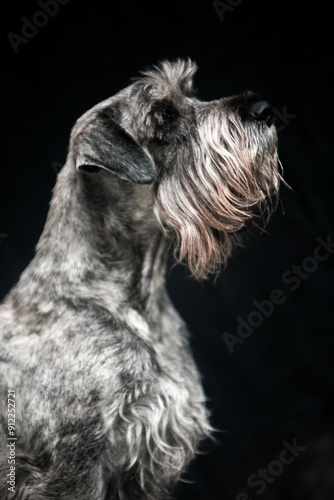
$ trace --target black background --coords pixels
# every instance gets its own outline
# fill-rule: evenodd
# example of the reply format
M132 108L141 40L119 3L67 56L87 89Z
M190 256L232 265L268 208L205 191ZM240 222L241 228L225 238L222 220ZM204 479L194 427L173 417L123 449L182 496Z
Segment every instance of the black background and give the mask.
M258 91L275 105L279 130L279 150L286 180L293 190L282 187L282 202L264 234L250 239L246 249L236 255L214 283L199 284L190 279L181 265L168 272L168 287L173 300L192 332L192 348L203 379L214 426L226 432L217 434L218 444L204 443L208 453L197 458L186 477L195 483L179 485L176 495L179 500L265 499L276 500L334 500L333 353L333 287L334 253L327 253L327 260L315 261L313 257L319 237L326 241L334 238L333 215L332 109L331 32L327 22L332 16L331 3L225 1L228 8L220 17L211 1L120 3L71 0L24 44L19 44L17 54L7 37L9 31L21 36L24 15L30 21L41 8L36 0L22 3L13 2L2 12L3 24L2 39L5 61L2 74L2 120L0 256L1 262L0 294L4 296L31 259L45 220L52 189L59 166L65 162L69 133L74 122L83 112L127 85L132 76L163 58L191 57L200 65L195 80L199 98L208 100L232 94L246 88ZM267 300L275 288L285 297L242 344L235 344L232 354L223 338L224 331L236 335L239 316L245 320L257 309L253 302ZM273 466L284 447L283 441L305 448L291 464ZM268 467L276 476L269 474L265 489L246 484L250 475ZM302 266L304 270L295 289L281 277L297 275L294 266Z

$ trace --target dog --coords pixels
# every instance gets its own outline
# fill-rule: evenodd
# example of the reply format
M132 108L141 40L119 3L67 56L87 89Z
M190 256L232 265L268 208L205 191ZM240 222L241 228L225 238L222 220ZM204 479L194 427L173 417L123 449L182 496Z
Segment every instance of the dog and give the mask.
M140 74L129 86L85 113L73 126L66 164L58 175L45 227L36 249L35 257L2 303L0 311L1 333L0 356L1 386L1 413L0 490L2 499L35 500L47 499L90 500L154 500L168 498L180 477L195 454L201 440L212 433L200 377L191 354L186 326L172 305L165 288L166 257L172 244L177 261L186 263L192 275L199 281L217 273L236 247L242 245L251 229L264 227L277 204L281 173L271 106L252 92L246 91L231 97L204 102L196 98L193 85L196 63L180 59L173 62L164 61Z

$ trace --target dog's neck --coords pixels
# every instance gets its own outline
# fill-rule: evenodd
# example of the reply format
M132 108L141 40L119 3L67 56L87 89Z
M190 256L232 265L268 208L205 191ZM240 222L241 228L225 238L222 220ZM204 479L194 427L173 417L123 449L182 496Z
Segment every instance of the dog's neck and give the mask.
M43 289L43 283L47 283L46 289L57 295L57 290L68 295L67 300L71 300L71 293L77 299L81 296L100 297L104 302L109 293L110 301L115 307L129 303L134 304L138 310L147 310L152 302L163 292L168 243L153 213L153 186L142 186L121 180L109 173L102 171L96 174L83 174L76 171L69 159L58 176L44 230L36 248L36 256L23 275L23 279L39 281L39 287Z

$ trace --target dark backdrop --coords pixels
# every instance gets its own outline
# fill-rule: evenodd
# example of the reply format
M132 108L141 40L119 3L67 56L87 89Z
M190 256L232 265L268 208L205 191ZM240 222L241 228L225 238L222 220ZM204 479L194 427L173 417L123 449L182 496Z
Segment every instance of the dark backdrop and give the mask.
M38 1L4 4L2 43L5 55L2 77L3 88L0 249L1 269L0 293L4 296L33 256L34 247L42 230L57 172L65 160L70 129L77 118L90 107L124 87L139 71L163 58L191 56L201 68L194 79L200 98L207 100L235 93L246 88L258 91L274 104L279 135L279 148L286 179L293 190L282 188L281 203L265 234L250 239L247 248L236 255L215 283L196 284L181 265L169 271L168 285L173 301L192 331L192 348L203 379L214 426L226 432L217 434L217 444L204 443L208 453L198 457L186 476L195 484L182 484L176 492L179 500L265 499L276 500L334 500L333 299L334 242L333 211L333 168L331 147L332 131L331 31L326 22L332 15L330 4L233 0L214 4L208 1L136 3L128 0L121 3L63 0L58 12L48 16L35 15L42 9ZM39 28L25 27L25 42L18 38L27 22L22 17L39 24Z

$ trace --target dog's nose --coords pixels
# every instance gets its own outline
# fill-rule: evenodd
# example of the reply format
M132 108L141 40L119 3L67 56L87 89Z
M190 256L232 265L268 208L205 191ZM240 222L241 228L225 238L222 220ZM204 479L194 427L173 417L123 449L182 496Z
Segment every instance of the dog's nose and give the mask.
M246 116L251 119L261 122L264 121L269 124L273 117L273 110L271 105L268 101L264 100L260 100L258 101L252 102L247 106L246 111Z

